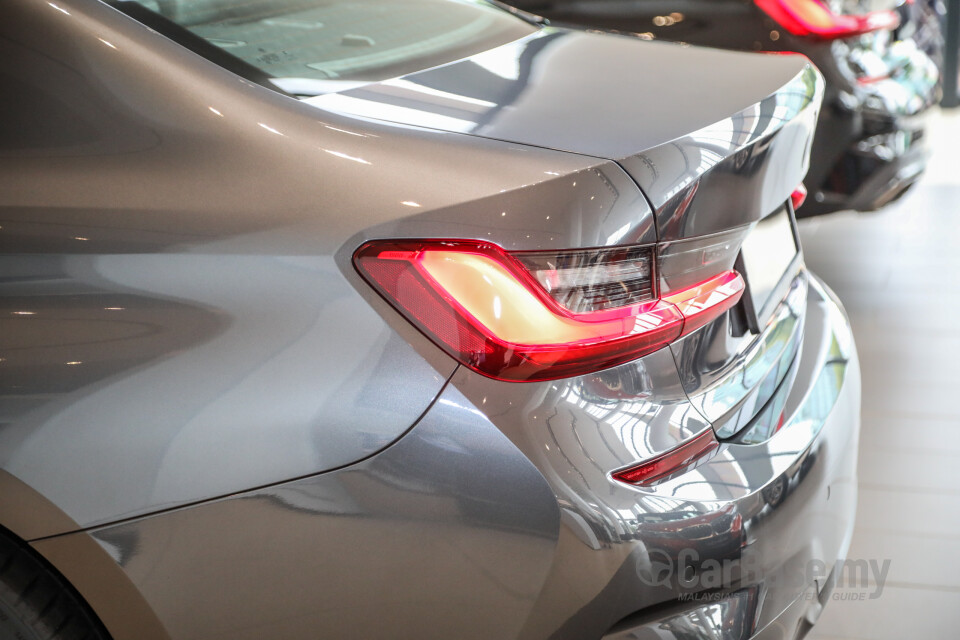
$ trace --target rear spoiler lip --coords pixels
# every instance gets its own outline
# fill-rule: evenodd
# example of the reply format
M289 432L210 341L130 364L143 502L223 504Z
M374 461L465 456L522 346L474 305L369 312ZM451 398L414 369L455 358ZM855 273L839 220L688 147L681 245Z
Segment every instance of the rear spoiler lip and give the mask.
M803 69L777 91L733 115L686 135L616 161L634 179L655 212L660 242L712 234L757 221L783 204L803 180L809 167L810 150L824 91L824 78L808 60Z

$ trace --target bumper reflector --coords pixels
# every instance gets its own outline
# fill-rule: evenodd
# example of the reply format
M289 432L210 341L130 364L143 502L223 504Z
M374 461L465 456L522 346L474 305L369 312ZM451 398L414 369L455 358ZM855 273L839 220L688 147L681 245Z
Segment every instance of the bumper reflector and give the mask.
M629 484L643 486L654 484L658 481L688 469L704 459L719 448L719 444L712 429L708 428L698 435L674 448L659 455L627 468L611 474L614 479Z

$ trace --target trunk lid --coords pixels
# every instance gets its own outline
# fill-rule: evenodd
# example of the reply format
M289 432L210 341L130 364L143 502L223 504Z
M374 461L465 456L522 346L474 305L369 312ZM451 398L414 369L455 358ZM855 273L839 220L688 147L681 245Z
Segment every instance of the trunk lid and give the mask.
M788 199L804 177L823 87L819 74L804 56L746 54L567 30L546 29L520 40L445 66L306 100L315 106L337 112L603 158L617 162L639 186L655 212L663 291L680 287L670 280L671 265L683 265L673 274L696 274L720 252L732 263L740 242L744 244L736 268L747 280L747 291L737 308L670 346L687 396L722 438L745 437L759 442L772 435L792 378L802 333L806 283ZM616 245L620 238L614 234L605 244Z
M806 173L809 141L818 111L822 80L806 58L799 55L762 55L700 48L601 34L546 28L523 39L450 64L394 79L306 99L309 103L326 110L616 160L634 178L657 212L663 240L702 235L755 221L784 202Z

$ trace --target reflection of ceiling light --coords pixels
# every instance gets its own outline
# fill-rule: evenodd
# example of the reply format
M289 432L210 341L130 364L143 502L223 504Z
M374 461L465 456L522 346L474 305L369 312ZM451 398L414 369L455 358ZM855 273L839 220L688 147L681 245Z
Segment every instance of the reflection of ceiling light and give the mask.
M72 366L82 364L82 361L69 361L64 364Z
M359 137L367 137L367 135L365 134L358 133L335 127L327 125L323 125L328 129L339 132Z
M37 312L29 311L15 311L14 310L13 315L19 315L26 316L35 315L36 313Z
M323 149L325 152L338 157L352 161L367 165L371 165L370 162L358 157L351 156L347 154L333 150Z
M106 307L105 310L117 311L121 310L125 310L125 308L123 307Z
M476 123L471 121L412 108L393 105L336 93L331 93L311 98L308 103L326 110L383 120L401 121L410 125L449 130L455 132L468 132L476 128Z
M504 46L493 49L472 57L470 61L495 75L508 80L518 80L520 73L520 66L519 51L517 47Z
M435 89L406 80L400 79L386 80L380 84L383 86L387 86L425 95L484 108L492 108L497 106L495 103Z
M90 239L86 237L76 236L72 239L79 241L87 241Z
M283 134L274 128L264 123L258 123L259 126L268 131L277 135L283 136L286 134Z

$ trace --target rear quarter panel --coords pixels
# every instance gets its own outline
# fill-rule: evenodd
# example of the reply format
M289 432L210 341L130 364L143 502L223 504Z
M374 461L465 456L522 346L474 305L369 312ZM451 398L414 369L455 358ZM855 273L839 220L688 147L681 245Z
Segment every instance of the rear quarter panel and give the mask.
M5 3L0 29L4 56L2 110L13 125L0 135L0 466L35 491L33 495L68 516L17 525L24 538L53 535L342 467L375 453L400 437L431 404L456 364L393 313L354 273L349 256L366 238L433 231L478 237L485 220L462 214L472 207L501 222L496 240L507 247L532 237L562 245L580 228L586 192L557 177L576 173L595 180L604 161L449 134L338 117L239 79L94 0L41 3L17 0ZM651 214L629 179L615 167L624 196L608 195L612 225L627 210L652 233ZM521 186L531 201L559 202L551 218L505 206Z

